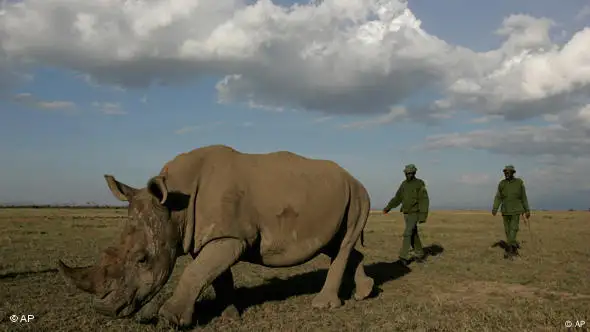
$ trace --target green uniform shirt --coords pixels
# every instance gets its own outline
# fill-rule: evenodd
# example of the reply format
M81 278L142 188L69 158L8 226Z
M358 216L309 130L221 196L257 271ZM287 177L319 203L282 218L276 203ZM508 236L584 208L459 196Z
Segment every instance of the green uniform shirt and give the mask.
M400 211L404 213L419 213L419 221L425 221L428 214L429 206L429 199L427 190L425 184L421 179L416 178L410 181L406 180L402 182L395 195L389 202L384 209L387 212L401 204L402 204Z
M501 204L501 213L504 215L518 215L524 213L529 212L529 205L523 180L518 178L513 178L512 180L502 179L499 183L495 197L492 211L497 212Z

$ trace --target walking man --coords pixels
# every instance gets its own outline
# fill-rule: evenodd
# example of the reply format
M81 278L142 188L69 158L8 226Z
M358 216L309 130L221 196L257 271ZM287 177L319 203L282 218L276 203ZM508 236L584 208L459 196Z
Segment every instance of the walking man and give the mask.
M404 171L406 178L400 185L395 195L389 202L383 210L383 214L387 214L391 209L401 205L400 211L404 214L405 228L403 235L403 242L399 254L400 262L407 266L410 262L409 251L413 245L416 261L421 262L424 260L424 253L421 241L418 232L418 224L425 222L428 216L429 204L429 199L427 190L425 184L422 180L415 177L417 169L413 163L405 166Z
M503 258L512 258L518 255L518 244L516 239L519 228L520 215L524 214L527 219L531 216L526 192L523 180L519 178L514 177L515 169L513 165L507 165L503 170L505 178L500 181L498 186L493 205L492 211L492 215L495 216L501 204L501 210L508 247Z

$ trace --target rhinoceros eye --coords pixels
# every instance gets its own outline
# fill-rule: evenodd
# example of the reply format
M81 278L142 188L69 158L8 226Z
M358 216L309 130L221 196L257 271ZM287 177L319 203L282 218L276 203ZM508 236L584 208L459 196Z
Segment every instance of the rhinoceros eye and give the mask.
M148 262L148 256L145 252L144 254L139 255L137 261L140 264L144 264Z

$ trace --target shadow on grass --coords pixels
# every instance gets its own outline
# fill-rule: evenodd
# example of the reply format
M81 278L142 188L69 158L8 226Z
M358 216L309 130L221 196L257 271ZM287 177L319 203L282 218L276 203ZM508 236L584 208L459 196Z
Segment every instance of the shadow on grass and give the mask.
M426 257L435 256L437 256L444 252L445 249L439 244L433 244L429 246L423 248L424 253Z
M507 242L503 240L500 240L496 242L490 247L494 248L499 247L505 251L507 251L509 247L508 243ZM519 249L520 249L520 245L517 241L516 247Z
M252 287L243 287L236 289L237 306L240 313L251 307L262 304L266 302L281 301L294 297L318 293L324 284L328 269L321 269L292 276L287 279L273 278L260 285ZM381 262L365 265L365 271L368 276L373 278L375 283L373 292L368 298L373 298L383 291L379 287L385 283L401 278L411 272L410 268L397 261L393 262ZM214 299L206 299L197 303L195 310L195 318L200 326L207 324L213 319L221 315L224 309L223 305ZM343 281L339 294L341 298L347 300L351 298L354 290L353 274L347 269L347 276ZM435 244L424 248L425 256L436 256L443 252L444 248L437 244Z

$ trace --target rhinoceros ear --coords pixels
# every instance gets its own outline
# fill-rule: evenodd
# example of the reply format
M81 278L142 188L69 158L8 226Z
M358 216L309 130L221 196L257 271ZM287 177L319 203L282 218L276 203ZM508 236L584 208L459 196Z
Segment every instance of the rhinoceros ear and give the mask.
M154 176L148 181L147 188L150 194L152 194L161 204L165 204L167 200L168 196L168 190L163 176Z
M106 181L111 191L116 198L122 201L129 201L133 196L137 190L134 188L117 181L112 175L104 175Z

